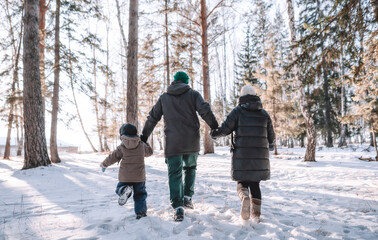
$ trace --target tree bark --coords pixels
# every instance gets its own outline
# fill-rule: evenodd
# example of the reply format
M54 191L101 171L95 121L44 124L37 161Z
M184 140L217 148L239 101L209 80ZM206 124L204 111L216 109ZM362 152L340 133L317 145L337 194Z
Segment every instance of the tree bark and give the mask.
M127 117L126 115L127 122L133 124L138 128L138 0L130 0L129 15L129 37L128 35L129 42L127 56Z
M46 0L40 0L39 5L40 6L39 11L39 56L40 60L39 65L41 81L42 101L43 113L45 116L45 98L47 90L46 84L45 67L45 46L46 30L45 26L46 18L46 12L48 8L48 5L46 5Z
M208 28L207 19L207 15L206 0L201 0L201 24L202 32L201 36L202 42L202 64L203 78L203 82L204 100L210 104L211 106L210 87L210 83L209 70L208 49L208 45L207 26ZM205 123L204 144L204 154L210 153L214 153L214 146L213 141L210 136L209 134L210 130L210 127L206 124Z
M16 85L18 82L18 73L19 67L18 67L20 55L22 37L23 23L21 20L21 30L20 32L18 46L16 39L14 35L13 25L11 15L7 14L7 18L10 26L10 35L12 39L13 51L14 51L13 64L13 81L11 87L11 94L9 98L10 108L8 118L8 128L6 141L4 155L4 159L9 159L10 157L10 148L11 134L12 126L14 119L15 104L16 92ZM9 3L10 2L6 1L6 5L7 11L9 13L8 9Z
M23 67L24 65L23 74L24 85L23 92L24 117L25 137L25 144L24 148L25 156L23 169L33 168L40 166L46 166L51 164L47 150L45 134L45 124L42 107L42 99L39 66L39 21L38 17L39 5L39 0L25 0L25 4L24 25L25 23L23 42Z
M166 86L168 87L170 83L170 72L169 55L169 38L168 21L168 0L165 0L165 36L166 54Z
M321 67L322 71L323 79L323 90L324 94L325 112L326 137L326 146L329 147L333 147L332 129L331 126L331 114L332 108L329 95L329 79L327 75L327 65L324 54L324 49L323 34L322 32L320 36L321 38L321 42L320 46L322 57ZM317 9L320 19L324 18L323 17L323 14L320 8L320 4L319 0L317 0ZM320 22L320 27L322 27L322 25Z
M378 0L370 0L370 2L372 6L372 12L374 13L375 21L376 22L378 22Z
M106 67L105 76L106 74L105 93L104 111L103 120L103 126L102 126L104 142L104 150L106 151L110 151L110 149L108 145L107 134L108 136L107 114L107 109L109 105L108 102L108 89L110 78L109 74L110 76L109 70L110 72L109 61L109 27L108 24L106 28L107 33L106 38L107 42L106 57Z
M305 120L306 127L307 141L306 153L305 154L304 161L315 161L316 141L316 132L313 119L309 107L308 101L305 94L303 86L303 77L301 74L298 64L294 64L294 73L299 89L299 101L302 114ZM293 59L297 59L298 53L298 49L296 46L297 41L296 40L296 34L294 18L294 11L293 7L292 0L286 0L287 4L289 20L289 28L291 37L290 42L293 47L292 52Z
M94 80L93 78L94 89L94 93L93 102L95 110L96 120L97 128L97 132L99 143L99 148L101 152L105 152L104 151L102 140L102 134L101 123L99 113L98 102L97 83L97 70L96 49L93 43L92 49L93 47L93 72Z
M51 133L50 138L50 154L52 163L60 163L61 161L58 153L57 138L57 125L58 121L59 101L59 89L60 67L60 35L59 37L60 31L60 0L56 0L55 23L55 37L54 52L55 56L54 57L55 61L54 66L54 83L53 87L52 108Z
M344 80L344 65L343 50L343 46L341 46L341 50L340 65L340 71L341 91L341 114L342 118L345 117L346 111L345 91ZM342 123L341 125L341 129L340 140L338 146L339 147L345 146L347 145L346 140L347 128L347 124Z

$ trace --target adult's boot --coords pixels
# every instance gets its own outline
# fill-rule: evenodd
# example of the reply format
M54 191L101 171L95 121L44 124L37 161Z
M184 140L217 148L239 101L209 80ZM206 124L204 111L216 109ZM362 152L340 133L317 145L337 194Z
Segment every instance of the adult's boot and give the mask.
M250 202L249 192L248 188L241 188L239 189L238 190L238 194L241 201L241 211L240 213L243 220L248 220L250 217L250 211L251 213L250 206Z
M260 199L252 198L251 202L252 204L252 217L255 221L260 222L261 210L261 201Z

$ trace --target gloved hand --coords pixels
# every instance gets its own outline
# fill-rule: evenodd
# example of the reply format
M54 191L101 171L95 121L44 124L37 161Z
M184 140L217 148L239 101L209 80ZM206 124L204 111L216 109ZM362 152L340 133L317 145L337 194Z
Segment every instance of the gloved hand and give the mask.
M216 140L218 136L219 132L218 128L216 129L211 129L210 134L211 138L214 140Z
M273 144L269 144L269 151L274 151L274 145Z
M102 168L102 172L105 172L106 168L101 162L100 167Z
M142 135L140 137L141 141L144 141L142 142L147 143L148 138L146 136Z

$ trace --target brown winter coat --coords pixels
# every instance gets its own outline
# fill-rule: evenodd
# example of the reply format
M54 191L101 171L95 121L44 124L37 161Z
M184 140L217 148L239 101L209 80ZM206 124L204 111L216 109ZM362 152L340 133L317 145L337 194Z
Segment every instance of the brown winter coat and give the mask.
M107 167L121 160L118 177L119 182L145 182L146 180L145 168L144 157L148 157L152 155L153 151L149 145L141 141L139 137L133 137L121 136L122 143L102 162L102 167Z

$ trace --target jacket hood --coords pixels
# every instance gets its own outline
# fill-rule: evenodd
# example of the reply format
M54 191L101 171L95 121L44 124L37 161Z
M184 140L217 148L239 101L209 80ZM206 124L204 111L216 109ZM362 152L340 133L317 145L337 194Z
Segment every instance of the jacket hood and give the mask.
M130 137L123 135L122 137L121 135L121 140L123 144L126 148L127 149L133 149L137 148L140 143L140 137Z
M167 94L178 96L176 95L180 95L190 90L190 86L182 82L178 81L175 81L168 87Z
M246 95L239 98L239 106L240 106L244 109L248 110L249 111L255 111L260 110L262 109L262 105L261 100L258 96L254 95Z

